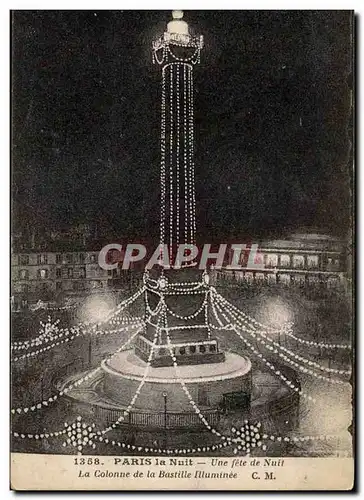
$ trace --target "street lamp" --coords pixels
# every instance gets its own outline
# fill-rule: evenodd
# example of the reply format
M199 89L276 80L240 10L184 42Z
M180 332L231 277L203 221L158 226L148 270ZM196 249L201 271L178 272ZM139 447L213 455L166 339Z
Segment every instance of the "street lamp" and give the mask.
M166 449L167 445L167 393L163 391L162 395L164 399L164 435L165 433L164 440L165 441L164 446Z
M167 393L165 392L163 392L164 404L164 425L165 431L167 428Z

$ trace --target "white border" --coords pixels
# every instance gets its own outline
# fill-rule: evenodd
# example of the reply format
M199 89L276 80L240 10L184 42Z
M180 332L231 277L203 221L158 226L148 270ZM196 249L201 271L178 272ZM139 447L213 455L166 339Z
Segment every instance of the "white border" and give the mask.
M175 8L190 10L222 10L226 9L273 10L285 9L290 10L305 9L354 9L360 16L364 11L364 5L362 1L349 2L341 0L329 0L321 1L313 0L279 1L259 0L249 3L234 0L214 1L216 0L204 1L186 0L177 4L160 0L149 2L141 0L135 0L132 4L115 0L111 1L97 2L93 0L84 1L65 0L61 1L47 0L40 0L34 1L20 0L9 2L5 0L0 6L1 68L1 97L2 125L0 137L2 149L2 173L0 185L0 198L2 206L1 215L1 252L2 262L1 311L3 341L1 347L2 356L1 369L2 382L1 386L0 401L9 403L9 365L9 89L9 9L16 9L93 9L98 10L111 9L115 10L130 9L168 10ZM8 411L2 410L1 415L0 428L4 434L2 438L3 445L0 464L0 488L2 498L12 494L9 490L9 442L8 433L10 404ZM364 176L357 177L358 187L358 216L362 222L364 216L364 206L361 200L364 195ZM363 51L358 51L357 66L357 85L363 81ZM363 129L359 127L360 116L363 111L363 99L357 110L357 125L361 135L356 138L357 145L364 143L364 134ZM358 260L362 255L361 228L358 220ZM363 27L363 19L359 19L361 29L357 33L357 45L362 47ZM357 476L364 478L364 460L360 460L358 464ZM364 292L359 295L358 311L364 311ZM364 273L362 265L358 277L358 282L364 283ZM358 344L359 350L357 356L364 360L362 349L364 341ZM362 336L361 321L356 328L358 337ZM360 389L362 380L362 370L360 370L357 384ZM359 415L363 414L362 400L359 400L360 406L358 410ZM357 443L361 450L363 430ZM77 498L77 494L69 493L67 498ZM132 497L146 497L145 493L140 493ZM264 492L252 498L263 498ZM222 498L225 494L221 492L218 497ZM293 493L284 497L293 497ZM329 494L333 499L337 495ZM49 494L42 494L43 499ZM105 493L99 495L106 497ZM355 171L359 170L358 164ZM129 495L123 493L124 497Z

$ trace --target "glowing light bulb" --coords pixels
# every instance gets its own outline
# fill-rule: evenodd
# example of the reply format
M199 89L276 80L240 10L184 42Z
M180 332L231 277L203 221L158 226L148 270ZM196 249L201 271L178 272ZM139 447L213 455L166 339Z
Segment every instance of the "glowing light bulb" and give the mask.
M182 19L184 14L182 10L175 10L173 11L172 12L172 18L177 20Z

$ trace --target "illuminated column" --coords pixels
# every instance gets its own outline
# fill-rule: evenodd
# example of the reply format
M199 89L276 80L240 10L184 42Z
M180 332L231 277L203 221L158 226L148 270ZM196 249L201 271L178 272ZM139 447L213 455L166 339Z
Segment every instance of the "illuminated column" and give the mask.
M171 259L174 254L177 245L181 243L194 244L196 236L195 178L194 163L194 104L193 67L200 62L200 52L203 46L203 36L195 37L190 35L187 23L182 20L183 11L173 11L173 20L168 23L167 30L162 37L153 42L153 62L162 66L161 138L161 166L160 170L161 194L160 219L160 243L168 245Z

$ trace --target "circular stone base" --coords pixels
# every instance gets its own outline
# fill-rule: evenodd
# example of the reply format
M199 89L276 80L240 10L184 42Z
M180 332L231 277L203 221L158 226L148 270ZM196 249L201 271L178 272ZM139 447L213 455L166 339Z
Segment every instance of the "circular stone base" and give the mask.
M137 401L137 407L150 411L163 411L165 399L168 412L191 412L191 404L181 384L180 380L182 379L194 401L203 408L212 410L217 409L221 406L225 394L230 394L235 392L244 393L250 400L251 388L251 364L249 359L236 354L228 353L224 362L198 365L185 365L176 367L150 367L131 350L115 354L110 360L102 362L101 367L104 373L103 382L103 392L114 401L127 407L135 394L142 380L144 380L143 386L139 393Z

